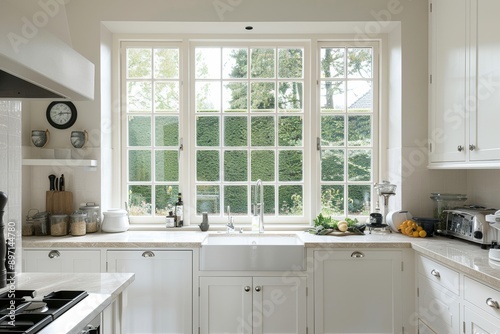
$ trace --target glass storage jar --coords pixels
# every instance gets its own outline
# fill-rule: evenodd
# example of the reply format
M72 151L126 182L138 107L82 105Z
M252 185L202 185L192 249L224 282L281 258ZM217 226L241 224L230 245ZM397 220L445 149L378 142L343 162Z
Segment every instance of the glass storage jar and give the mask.
M433 217L439 219L439 221L436 226L436 232L440 233L446 229L446 214L442 211L456 208L464 205L464 203L467 199L467 195L463 194L453 194L435 193L431 193L431 197L430 197L433 201L434 206L433 213Z
M49 216L48 212L39 212L32 216L33 227L33 231L35 236L43 236L50 235L50 229Z
M78 236L85 235L86 233L86 224L87 213L83 212L79 212L77 211L70 216L70 234L74 236Z
M86 233L93 233L98 231L99 229L101 220L100 209L99 205L98 205L93 202L87 202L89 203L81 204L79 211L85 212L87 214L86 223Z
M68 234L68 223L69 219L68 215L61 214L57 214L55 215L51 215L50 218L50 234L53 236L63 236Z

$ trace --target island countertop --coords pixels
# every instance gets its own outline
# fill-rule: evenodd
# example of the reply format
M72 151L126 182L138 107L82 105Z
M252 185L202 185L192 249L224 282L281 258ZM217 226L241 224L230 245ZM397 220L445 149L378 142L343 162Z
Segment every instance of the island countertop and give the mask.
M80 333L82 329L112 303L134 280L134 274L126 273L27 273L18 273L15 278L16 289L36 290L36 295L35 300L40 299L51 292L61 290L85 290L89 295L82 300L54 321L42 329L38 334L65 333L72 334ZM10 290L8 286L0 291L3 292Z

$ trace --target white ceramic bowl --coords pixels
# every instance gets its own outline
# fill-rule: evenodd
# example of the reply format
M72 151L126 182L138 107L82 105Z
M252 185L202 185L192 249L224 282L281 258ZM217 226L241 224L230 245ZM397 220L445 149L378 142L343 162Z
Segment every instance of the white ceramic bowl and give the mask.
M399 233L398 229L399 227L404 221L412 218L412 216L410 212L403 210L395 210L397 211L392 211L387 214L386 219L387 224L391 229L394 232Z
M103 232L123 232L128 230L129 226L129 220L128 215L126 210L118 209L111 209L103 213L103 217L104 216L101 228Z

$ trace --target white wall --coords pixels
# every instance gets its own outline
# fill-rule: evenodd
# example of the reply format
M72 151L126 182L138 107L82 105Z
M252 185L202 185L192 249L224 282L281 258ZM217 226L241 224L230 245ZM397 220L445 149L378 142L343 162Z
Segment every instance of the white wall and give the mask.
M390 34L389 39L391 63L400 63L401 73L389 72L389 78L387 102L390 132L383 149L387 151L387 159L383 165L388 167L380 174L398 185L398 195L393 205L409 210L416 215L430 215L432 207L430 192L472 192L470 197L475 198L478 188L467 186L468 173L464 171L427 171L426 141L427 137L427 43L428 5L427 0L332 0L328 1L314 0L209 0L149 0L145 2L130 0L70 0L66 6L69 34L73 47L96 65L96 89L94 101L78 103L79 117L75 126L91 132L93 139L89 146L100 150L101 137L103 146L99 154L102 170L85 181L96 201L112 205L120 204L113 198L108 198L106 191L98 192L93 190L110 187L110 170L120 166L110 166L114 161L109 158L113 148L109 146L109 130L114 126L100 119L109 120L111 108L116 102L111 97L109 60L106 56L110 42L110 32L102 28L101 21L199 22L199 33L204 31L203 22L241 22L242 26L251 23L258 27L260 22L297 22L297 27L303 22L371 22L367 24L354 24L351 34L370 37L388 25L387 21L400 21L400 29ZM33 112L30 116L30 127L44 127L44 111L47 103L33 103ZM68 135L63 133L59 139L55 136L54 143L68 144L61 139ZM497 172L492 172L493 177L498 176ZM488 182L483 182L483 186L488 186ZM500 200L495 206L500 207Z

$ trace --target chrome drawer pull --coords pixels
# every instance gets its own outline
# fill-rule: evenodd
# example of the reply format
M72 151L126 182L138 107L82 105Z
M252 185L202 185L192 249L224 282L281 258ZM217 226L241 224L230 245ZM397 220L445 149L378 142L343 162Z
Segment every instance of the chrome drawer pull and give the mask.
M362 252L356 251L352 253L351 256L353 258L363 258L364 256L364 254Z
M155 256L154 252L150 251L145 251L142 255L142 257L149 258L150 258Z
M250 286L245 286L244 289L245 292L249 292L251 290Z
M460 152L464 149L463 146L459 145L457 148L458 151Z
M56 250L53 250L48 253L48 257L52 259L55 258L59 257L60 256L60 252Z
M256 286L255 289L255 291L260 292L261 291L261 287L260 286Z
M499 303L491 298L489 298L486 300L486 304L490 307L498 309L500 309Z
M440 274L439 271L438 271L434 269L431 270L431 275L435 276L436 277L440 278Z

